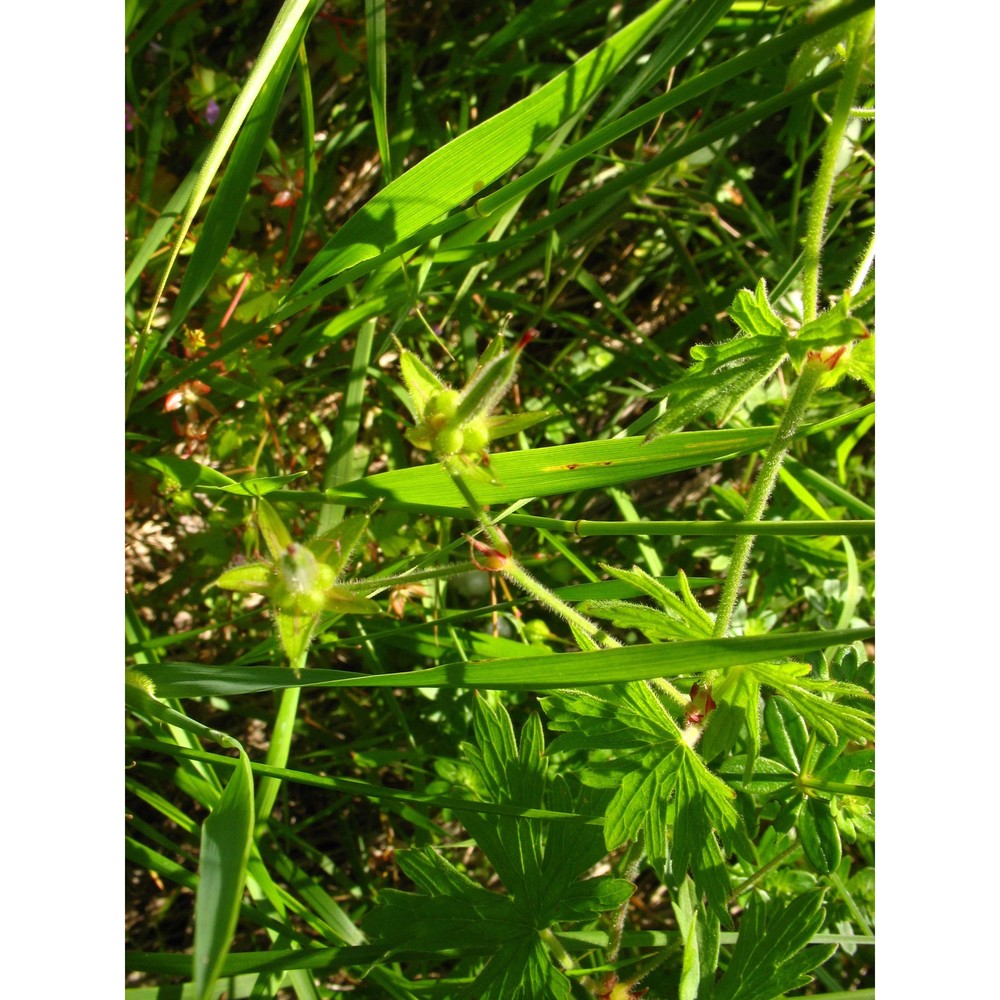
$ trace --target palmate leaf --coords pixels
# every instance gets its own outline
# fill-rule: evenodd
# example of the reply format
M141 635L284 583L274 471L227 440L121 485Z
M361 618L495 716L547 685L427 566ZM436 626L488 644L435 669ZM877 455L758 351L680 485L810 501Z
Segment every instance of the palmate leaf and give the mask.
M667 390L669 408L647 433L646 440L650 441L681 428L708 412L715 414L719 424L725 423L755 387L768 379L787 355L791 341L789 332L768 301L765 282L761 278L753 294L745 289L738 292L728 312L742 333L725 343L695 346L691 352L693 363L686 373Z
M830 357L831 372L825 374L822 386L834 385L845 373L861 378L873 388L873 367L866 359L873 356L870 348L861 348L858 360L851 366L848 359L867 340L868 334L863 323L849 314L849 302L845 299L803 326L794 337L768 301L765 281L761 279L752 293L745 289L738 291L728 315L740 329L740 335L722 343L695 346L691 350L692 363L686 373L662 393L669 400L669 409L653 425L646 437L647 442L682 428L707 413L712 413L720 426L727 421L755 388L767 380L788 356L799 370L811 352L820 353L826 349L841 347L845 357L838 362L841 351Z
M391 953L434 952L446 947L488 956L487 964L462 996L506 1000L513 997L569 997L569 982L550 960L538 933L553 923L592 918L623 903L635 889L630 881L605 877L580 880L580 876L605 854L604 838L598 825L565 820L556 822L524 817L468 812L462 820L504 883L507 894L494 893L480 886L430 848L399 853L400 865L422 892L382 891L379 906L365 925ZM585 798L576 802L564 779L547 780L542 727L536 715L527 720L518 741L505 708L478 697L474 721L475 743L462 747L478 773L484 793L495 802L527 808L548 808L564 813L601 811Z
M455 866L440 856L430 847L399 852L397 857L402 870L423 891L419 894L387 889L379 893L380 904L365 921L365 929L396 952L423 952L461 945L471 949L483 948L492 949L506 942L525 937L529 930L515 913L511 897L492 892L476 884Z
M513 942L505 948L504 960L499 962L499 956L489 963L483 971L461 996L476 1000L535 1000L542 997L553 1000L569 1000L571 993L571 983L552 963L545 948L536 935Z
M790 990L807 985L813 978L807 974L828 959L836 949L836 945L807 947L809 940L824 925L823 890L805 892L786 905L777 900L764 905L755 901L745 913L731 960L714 993L714 1000L773 1000Z
M590 764L581 775L586 784L616 789L605 813L605 846L609 851L643 834L650 859L660 876L676 889L690 870L699 891L707 896L709 908L722 920L730 922L725 904L729 889L720 838L728 854L737 851L751 857L754 853L732 801L735 793L707 769L698 754L685 743L680 729L647 684L632 682L619 687L558 693L541 701L553 728L563 732L550 746L550 752L585 749L617 751L614 759Z
M629 572L601 563L601 568L610 575L637 588L657 602L663 610L653 609L637 603L615 600L583 601L578 606L582 613L610 621L618 628L636 628L652 641L711 638L713 630L713 619L699 605L693 595L683 570L678 572L678 584L683 597L678 597L661 582L636 565Z
M772 688L792 704L829 744L836 744L842 734L862 743L874 739L873 714L862 709L835 701L828 701L822 695L830 692L835 696L872 700L872 695L862 687L841 681L816 679L800 676L805 664L775 663L756 663L749 667L762 683Z

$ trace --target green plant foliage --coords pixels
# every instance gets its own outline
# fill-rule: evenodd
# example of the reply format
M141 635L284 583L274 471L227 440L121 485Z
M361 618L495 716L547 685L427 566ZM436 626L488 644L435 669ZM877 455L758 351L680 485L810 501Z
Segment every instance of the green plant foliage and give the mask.
M614 759L590 762L581 774L584 781L596 787L617 789L606 811L605 838L609 851L642 833L650 859L661 877L678 886L688 870L720 919L728 921L724 904L728 893L723 856L717 834L729 854L736 850L749 857L753 852L732 802L734 792L707 770L698 755L684 741L682 731L653 692L645 684L631 683L621 688L547 697L543 702L553 728L564 733L551 746L551 752L574 750L615 751Z
M673 0L432 6L310 0L188 5L126 4L126 802L127 998L324 997L739 1000L871 991L874 974L874 108L872 0L811 4Z
M768 299L765 281L760 279L753 294L744 288L738 292L729 311L730 318L741 329L741 335L722 344L700 345L690 351L693 363L666 393L669 409L647 434L647 441L682 428L707 412L715 413L719 424L727 422L752 392L770 377L787 357L800 369L811 352L820 356L828 348L855 344L868 336L863 324L849 314L846 300L807 323L793 336L775 312ZM873 370L870 378L862 351L851 368L840 367L837 378L826 380L825 385L835 384L845 374L852 374L873 387Z
M749 908L729 964L713 995L715 1000L772 1000L808 983L811 977L807 973L827 959L835 951L835 946L806 947L811 937L823 923L823 892L806 892L786 905L776 902L764 905L758 904Z
M401 855L400 866L424 893L415 895L386 889L380 896L381 904L364 926L393 952L430 953L445 947L489 955L488 963L467 989L467 995L498 1000L509 997L570 996L570 983L552 962L540 933L556 922L590 920L628 900L634 888L630 881L608 878L580 878L606 851L600 828L579 822L552 822L512 817L491 817L470 813L463 819L466 827L490 861L508 893L504 895L482 888L429 848ZM463 748L490 800L530 809L549 808L568 813L591 807L591 802L576 801L563 778L547 779L543 731L537 716L528 717L518 742L506 710L479 697L474 708L476 742Z

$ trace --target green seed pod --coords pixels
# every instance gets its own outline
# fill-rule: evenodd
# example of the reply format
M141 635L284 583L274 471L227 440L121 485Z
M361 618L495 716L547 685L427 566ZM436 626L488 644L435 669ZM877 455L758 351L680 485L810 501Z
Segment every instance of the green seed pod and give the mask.
M435 454L443 456L455 454L463 449L464 435L460 428L452 427L445 427L436 434L433 439L433 450Z
M433 416L440 417L447 421L451 420L455 416L460 398L460 393L452 389L445 389L434 394L429 400L425 414L429 418Z
M463 430L462 450L467 453L479 453L487 447L490 441L489 430L485 419L481 418L465 426Z
M308 548L294 543L288 546L287 552L280 557L278 564L281 581L285 589L291 593L304 593L316 587L318 574L318 565L314 555Z

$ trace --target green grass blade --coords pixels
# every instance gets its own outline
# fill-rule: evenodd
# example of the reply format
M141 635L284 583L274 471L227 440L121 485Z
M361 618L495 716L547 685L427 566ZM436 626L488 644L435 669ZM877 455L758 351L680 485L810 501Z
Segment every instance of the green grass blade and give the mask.
M528 808L507 803L462 799L431 793L389 787L353 778L331 776L261 764L253 764L253 774L352 796L363 796L379 802L430 805L455 811L492 815L567 821L581 821L597 826L603 821L600 817L540 808ZM238 764L234 758L134 737L126 737L126 745L134 749L144 749L229 770ZM146 863L153 870L165 871L157 866L162 856L130 839L129 844L129 859L141 864ZM171 878L193 889L196 883L195 875L170 862Z
M214 140L191 193L190 199L178 232L174 239L168 261L149 309L146 323L139 337L126 382L126 412L130 406L142 371L145 348L157 306L163 294L184 240L222 162L285 47L286 42L314 0L285 0L251 73Z
M482 504L502 503L525 498L570 493L626 483L746 454L767 446L773 433L771 427L733 430L703 431L669 435L647 445L638 437L596 441L499 454L490 458L490 468L498 484L476 483L473 491ZM337 502L369 502L382 497L387 507L458 515L467 514L467 506L450 476L440 464L384 472L328 491L325 498ZM275 492L275 499L306 499L306 494Z
M871 0L858 0L853 4L847 4L808 24L789 30L766 43L701 73L662 96L654 99L606 126L596 129L545 163L529 171L494 194L479 199L475 206L481 214L488 215L507 202L571 165L673 109L726 83L797 47L820 30L825 30L847 19L851 12L871 7Z
M685 14L675 23L666 24L664 37L646 62L605 110L598 123L599 127L619 118L632 102L667 77L673 67L699 43L732 5L732 0L702 0L702 2L685 7L677 5Z
M209 997L230 947L236 924L246 878L246 870L253 834L253 781L248 757L243 752L218 804L203 824L199 865L199 884L196 902L193 958L196 995L202 1000Z
M623 197L643 180L660 174L668 167L702 150L736 135L792 105L803 97L821 90L838 79L840 70L831 69L805 81L797 87L774 95L705 129L691 138L670 146L641 165L626 171L592 191L567 204L554 209L546 216L523 227L510 239L492 244L479 251L488 256L525 242L537 242L540 235L554 230L569 217L604 211L609 199L616 195ZM469 209L422 228L377 252L368 254L324 284L285 302L274 315L274 320L282 320L375 269L381 264L421 245L434 237L459 228L477 219L478 204ZM502 268L495 275L496 280L506 280L507 274ZM547 178L537 173L535 179L540 183ZM528 258L517 264L519 273ZM522 197L524 191L511 197ZM164 386L156 390L162 394Z
M387 91L386 68L386 33L385 0L365 0L365 19L368 55L369 85L376 137L384 176L387 182L392 182L392 173L386 111Z
M166 663L147 669L159 689L173 697L229 696L290 687L475 687L498 690L546 690L556 688L612 684L663 677L691 676L710 670L801 655L835 646L869 640L875 635L872 628L672 642L557 655L545 654L482 662L458 662L420 670L378 675L348 674L338 671L308 670L298 680L282 668Z
M354 452L360 425L368 365L374 342L376 319L368 319L359 327L343 402L333 434L324 475L324 487L328 489L363 470L356 468ZM327 505L321 513L318 529L319 533L326 532L340 522L345 511L342 505Z
M136 686L126 683L126 704L136 712L240 752L234 771L202 827L198 883L195 905L194 965L193 974L197 997L202 1000L208 999L230 947L240 907L253 835L254 798L252 773L249 760L240 743L232 737L208 727L172 709Z
M851 493L814 470L805 466L796 459L788 458L785 464L786 468L803 482L811 486L835 503L843 504L846 508L857 516L864 518L875 518L875 509L867 503L855 497Z
M348 220L308 266L288 294L289 302L331 277L377 255L453 211L520 162L582 104L599 91L644 44L652 27L669 7L673 0L662 0L531 95L441 147L391 183Z
M169 325L145 361L147 367L180 326L191 307L202 295L224 254L234 233L250 187L253 182L291 73L298 58L298 50L308 24L308 18L303 17L294 23L291 31L260 91L253 108L234 145L228 166L211 201L199 239L187 265L178 295L173 305Z
M307 221L311 219L313 214L312 208L316 173L316 146L315 142L316 126L311 77L305 45L300 44L295 65L302 119L303 141L303 178L301 196L295 210L290 241L282 266L282 273L287 274L292 268L306 230Z
M199 172L208 152L201 157L173 194L157 220L150 228L126 272L125 279L125 292L129 291L139 279L145 266L159 248L174 223L181 215L189 199Z

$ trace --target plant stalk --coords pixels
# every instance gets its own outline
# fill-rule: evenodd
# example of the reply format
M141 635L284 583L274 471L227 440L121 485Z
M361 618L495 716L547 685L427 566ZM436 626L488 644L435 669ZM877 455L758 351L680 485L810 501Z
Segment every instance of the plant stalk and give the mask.
M465 500L467 505L486 535L494 549L505 555L504 565L501 571L516 585L560 616L599 647L608 648L620 647L619 643L595 623L578 612L550 591L516 560L510 551L508 541L485 513L465 479L453 463L445 460L443 464Z
M802 788L830 793L875 799L875 786L829 780L810 776L800 776L797 782Z
M807 406L826 368L820 361L810 360L805 364L786 407L774 439L766 455L748 499L746 522L762 520L767 503L778 477L781 466L797 430L805 418ZM748 534L737 539L717 610L713 636L719 639L727 635L756 535Z
M826 222L836 175L836 164L844 137L874 28L874 10L857 17L850 39L850 48L843 77L838 88L834 109L823 147L823 153L809 208L803 270L803 318L805 323L815 319L818 313L821 257Z
M773 858L756 871L733 891L727 901L727 906L734 904L742 894L750 889L755 885L770 871L801 849L801 843L795 842Z
M267 765L283 768L287 766L300 696L301 687L285 688L282 692L265 761ZM283 779L266 776L261 778L256 797L256 819L258 828L266 824L269 819ZM297 675L305 665L306 657L304 653L293 666Z

